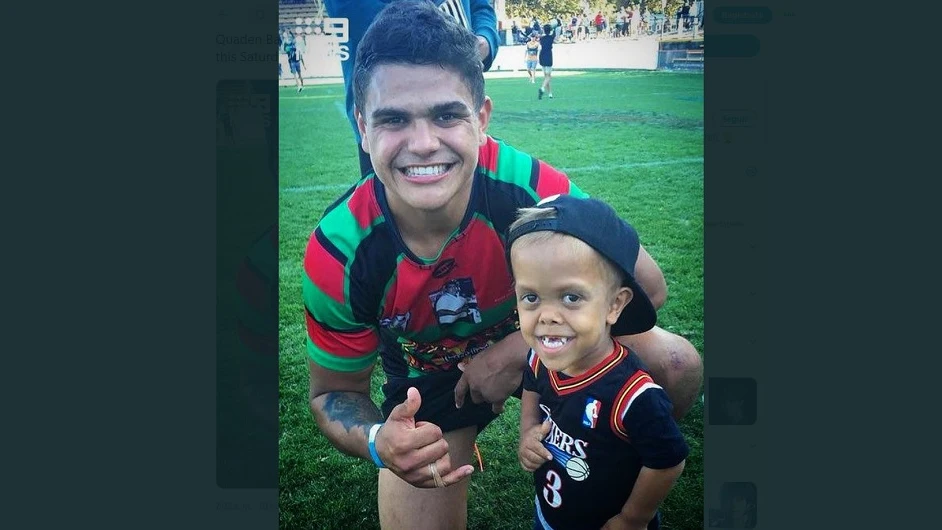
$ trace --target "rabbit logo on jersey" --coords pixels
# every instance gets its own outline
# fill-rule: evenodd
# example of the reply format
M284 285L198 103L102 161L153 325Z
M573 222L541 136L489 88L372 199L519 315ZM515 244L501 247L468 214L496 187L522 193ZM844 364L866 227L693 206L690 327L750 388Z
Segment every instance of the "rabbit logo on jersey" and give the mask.
M541 408L550 420L551 428L543 443L553 456L554 460L566 470L568 474L573 480L580 481L585 480L589 474L589 467L585 459L587 458L586 449L588 442L574 438L560 429L553 419L547 406L540 404Z

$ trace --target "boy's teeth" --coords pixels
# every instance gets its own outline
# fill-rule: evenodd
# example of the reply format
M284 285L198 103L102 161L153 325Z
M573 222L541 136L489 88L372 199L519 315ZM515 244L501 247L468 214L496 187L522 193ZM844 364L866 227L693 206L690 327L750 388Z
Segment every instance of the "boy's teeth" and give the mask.
M560 347L564 345L568 342L568 338L564 337L549 337L545 336L540 339L544 345L548 347Z
M425 166L418 167L414 166L405 168L405 173L409 176L419 176L436 175L444 173L447 169L447 165L441 164L443 165Z

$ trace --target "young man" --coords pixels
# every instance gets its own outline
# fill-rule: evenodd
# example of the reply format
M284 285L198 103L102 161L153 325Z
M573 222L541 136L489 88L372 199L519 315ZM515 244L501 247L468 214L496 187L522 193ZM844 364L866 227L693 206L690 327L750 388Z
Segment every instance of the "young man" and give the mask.
M552 92L551 81L553 65L553 53L552 49L555 37L548 24L544 26L544 35L540 37L539 65L543 68L544 76L544 80L541 86L538 90L538 99L542 99L543 95L548 92L550 99L554 97Z
M610 206L597 200L563 195L543 200L534 208L522 209L520 217L509 229L508 244L522 334L531 349L522 395L518 457L523 468L532 472L536 494L535 528L548 529L585 528L659 529L658 508L682 471L689 450L671 414L673 408L665 391L653 381L638 357L612 337L647 331L657 322L655 309L632 275L641 245L633 228L621 220Z
M398 0L325 0L325 7L331 17L346 19L348 24L347 44L350 58L341 63L346 93L346 107L348 118L352 126L358 149L361 142L361 137L354 115L353 77L354 63L359 43L366 31L377 15L385 6ZM484 67L484 72L488 70L496 57L499 45L496 14L489 0L434 0L433 3L446 14L476 35L479 55ZM372 168L369 155L359 149L361 177L370 174ZM422 31L422 27L416 26L415 31Z
M304 260L303 294L307 320L311 408L320 431L341 451L376 463L379 471L379 511L382 528L461 529L466 527L468 476L475 437L502 410L503 402L520 387L528 348L518 329L513 289L501 237L520 207L533 206L541 197L561 193L585 195L559 171L486 135L493 103L484 94L483 70L475 36L428 2L393 2L379 15L359 44L353 81L357 121L364 149L375 169L328 208L309 241ZM648 362L659 382L669 390L682 415L698 395L702 371L699 356L687 340L657 329L623 339ZM640 249L635 275L658 307L667 295L662 273L645 250ZM386 376L382 411L370 400L370 377L379 356Z
M303 81L301 72L302 60L301 50L299 48L298 38L291 33L287 33L287 36L284 42L283 48L287 56L290 71L295 79L297 88L297 92L301 92L303 88Z

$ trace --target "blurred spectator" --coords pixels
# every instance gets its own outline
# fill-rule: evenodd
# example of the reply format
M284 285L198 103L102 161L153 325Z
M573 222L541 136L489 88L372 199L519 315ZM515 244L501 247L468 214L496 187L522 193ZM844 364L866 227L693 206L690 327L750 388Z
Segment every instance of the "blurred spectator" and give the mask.
M301 53L298 48L297 40L293 34L286 32L286 36L284 40L283 48L287 56L290 71L296 82L297 92L301 92L303 88L303 81L301 73L302 63Z
M692 2L689 12L689 16L691 21L691 27L695 26L699 29L702 29L702 0L699 0Z
M282 35L283 35L281 31L279 31L278 36L278 49L280 54L283 46L284 40ZM283 67L281 62L279 59L278 64L278 71L279 81L283 76Z
M535 72L537 63L539 48L539 33L533 32L530 36L529 42L526 45L526 51L525 62L531 84L535 84Z
M681 33L688 27L688 23L690 8L689 2L685 0L684 4L677 13L677 33Z
M540 23L537 17L533 15L530 26L529 31L532 35L533 32L539 33L537 34L541 33L541 28Z
M543 67L544 75L544 81L538 92L538 99L542 99L544 93L548 93L550 99L554 98L551 87L551 78L553 63L553 54L552 49L555 37L549 24L544 26L544 34L540 39L539 63Z

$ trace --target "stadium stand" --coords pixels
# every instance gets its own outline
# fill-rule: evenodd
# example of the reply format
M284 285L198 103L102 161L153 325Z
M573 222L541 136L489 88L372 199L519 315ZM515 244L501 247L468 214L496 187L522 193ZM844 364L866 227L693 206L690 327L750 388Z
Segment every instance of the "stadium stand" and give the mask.
M671 68L679 70L702 70L704 63L704 56L703 43L701 39L698 49L691 49L685 50L685 56L675 57L672 60Z

